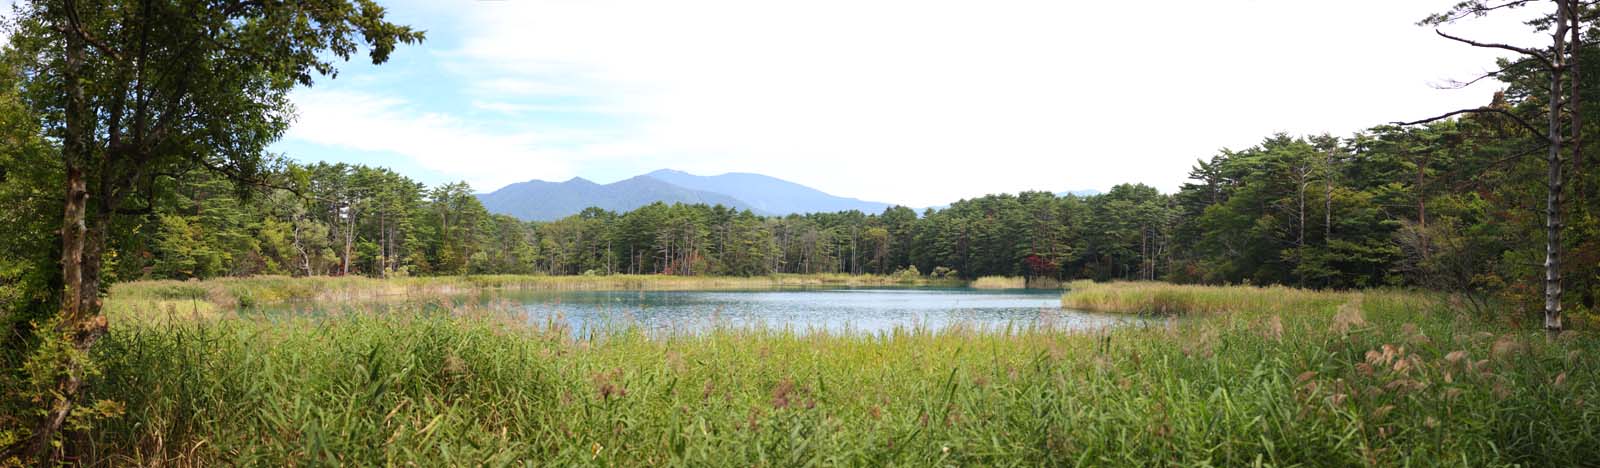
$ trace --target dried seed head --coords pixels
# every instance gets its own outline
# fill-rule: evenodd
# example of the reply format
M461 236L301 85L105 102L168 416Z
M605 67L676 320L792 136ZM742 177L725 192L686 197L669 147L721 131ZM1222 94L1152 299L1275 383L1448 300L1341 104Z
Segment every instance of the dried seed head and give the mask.
M1281 340L1284 333L1284 326L1279 316L1274 315L1264 322L1263 327L1261 332L1263 337L1274 340Z
M443 370L445 374L452 377L461 376L467 372L467 368L466 363L462 359L452 352L446 355L444 361Z
M1366 323L1360 309L1359 298L1340 306L1334 317L1331 327L1332 331L1343 334L1349 332L1352 328L1366 325Z
M1511 335L1505 335L1495 341L1491 348L1491 355L1497 358L1507 358L1522 351L1524 345Z
M1376 420L1382 420L1395 409L1395 405L1386 405L1373 410L1372 417Z
M773 388L772 403L772 407L780 409L790 407L790 396L795 390L795 385L791 379L783 379Z
M1496 397L1497 398L1502 400L1507 398L1511 395L1511 391L1502 381L1496 381L1493 385L1493 392Z

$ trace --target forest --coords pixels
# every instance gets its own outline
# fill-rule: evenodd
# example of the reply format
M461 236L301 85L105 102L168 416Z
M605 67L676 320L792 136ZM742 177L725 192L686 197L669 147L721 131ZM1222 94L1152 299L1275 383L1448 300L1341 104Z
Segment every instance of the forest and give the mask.
M1197 160L1181 190L1168 194L1141 184L1121 184L1100 195L1059 197L1047 192L989 195L919 212L898 205L881 213L845 212L763 217L718 206L653 204L623 213L594 209L554 222L527 222L487 212L464 182L428 187L385 168L278 160L255 184L240 185L212 172L192 171L173 178L152 177L156 196L139 202L141 213L121 218L109 274L118 280L211 278L229 276L536 274L561 275L643 274L752 276L785 273L915 274L967 278L994 275L1097 280L1162 280L1181 283L1281 285L1338 289L1410 286L1467 293L1479 301L1494 297L1537 308L1543 249L1539 159L1527 156L1516 124L1496 115L1474 115L1417 126L1380 126L1348 137L1271 135L1255 147L1225 151ZM1600 229L1592 210L1600 180L1576 158L1565 248L1576 255L1568 264L1566 292L1579 315L1592 308L1600 286ZM5 162L14 181L0 190L0 204L30 209L11 211L3 227L20 239L33 234L60 209L58 200L40 196L55 185L46 178L19 177L23 171L50 167L48 158L12 153ZM13 243L10 257L50 261L48 238L35 245ZM1488 106L1507 109L1538 105L1514 85Z

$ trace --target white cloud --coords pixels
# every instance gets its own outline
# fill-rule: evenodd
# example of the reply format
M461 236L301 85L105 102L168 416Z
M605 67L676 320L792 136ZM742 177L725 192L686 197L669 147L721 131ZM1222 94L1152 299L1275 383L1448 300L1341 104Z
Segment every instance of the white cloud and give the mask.
M1427 84L1480 72L1497 54L1443 41L1413 22L1454 2L1361 1L1297 2L1251 0L1126 2L861 0L761 1L757 0L531 0L512 2L460 2L459 48L440 54L457 68L476 109L502 113L590 111L627 117L583 123L596 133L581 143L540 147L522 129L508 135L491 123L398 111L403 103L373 99L355 107L335 96L322 109L298 99L307 118L294 131L330 144L397 152L484 183L570 175L631 174L666 166L701 173L749 171L774 175L843 195L917 205L941 204L962 197L1030 189L1105 188L1120 182L1145 182L1170 191L1179 185L1193 160L1223 147L1248 147L1274 131L1344 134L1390 120L1419 117L1486 101L1493 86L1465 91L1436 91ZM1502 19L1458 31L1509 41L1522 38L1526 26ZM314 125L354 125L356 132L306 128ZM580 103L546 101L551 97L582 98Z
M291 128L287 138L344 149L398 154L412 159L421 167L447 175L450 179L465 179L476 188L497 187L513 182L542 177L563 177L572 173L568 155L558 151L542 150L538 144L547 139L535 134L501 134L488 131L449 115L419 111L402 99L379 97L359 92L312 89L299 91L293 97L299 112L299 118Z

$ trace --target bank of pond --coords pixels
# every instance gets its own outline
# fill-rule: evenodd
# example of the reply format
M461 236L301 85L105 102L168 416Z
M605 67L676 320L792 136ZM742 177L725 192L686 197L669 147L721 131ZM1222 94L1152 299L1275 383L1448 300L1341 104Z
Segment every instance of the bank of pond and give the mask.
M877 279L838 277L835 284L792 284L776 290L728 279L719 288L673 282L605 288L578 280L550 279L540 287L509 287L513 278L436 280L276 279L122 285L109 298L114 330L95 352L100 371L89 388L107 410L89 423L81 460L103 464L252 465L786 465L1384 465L1433 464L1577 466L1600 459L1598 342L1588 330L1550 336L1503 316L1476 314L1444 295L1398 291L1318 292L1281 288L1175 286L1155 283L1073 283L1065 293L892 283ZM644 319L574 334L571 321L530 319L526 304L620 304L614 311L690 311L731 316L767 309L798 310L785 328L733 322L680 333L652 329ZM811 307L833 303L839 315L909 307L966 300L948 323L902 322L875 328L833 326ZM327 310L270 309L289 302L268 295L295 288ZM975 311L1030 310L1033 317L997 322L970 321ZM1073 314L1106 318L1092 327L1047 320ZM398 293L383 306L331 307Z

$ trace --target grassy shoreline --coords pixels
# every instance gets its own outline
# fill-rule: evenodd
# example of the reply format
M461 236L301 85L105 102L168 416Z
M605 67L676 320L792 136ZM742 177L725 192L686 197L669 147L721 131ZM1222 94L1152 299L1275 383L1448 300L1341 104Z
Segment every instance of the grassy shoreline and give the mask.
M246 278L223 278L200 281L157 280L120 283L112 287L107 306L109 315L147 313L152 310L174 310L209 315L221 311L260 305L294 302L352 302L394 300L398 301L500 290L692 290L835 286L961 286L967 283L953 279L875 275L816 274L807 275L783 274L769 276L743 277L640 275L572 276L500 275L375 278L356 276L299 278L280 276L262 276Z
M726 329L693 336L652 337L626 328L579 341L558 329L527 326L489 308L468 307L443 313L348 314L337 317L243 318L119 326L96 352L104 373L92 385L93 398L122 404L123 415L95 422L88 460L111 464L327 464L792 465L1250 465L1577 465L1600 458L1600 340L1578 332L1547 340L1540 332L1465 318L1442 297L1394 291L1320 293L1276 288L1205 288L1143 283L1079 284L1062 299L1066 306L1127 313L1189 313L1192 317L1160 326L1073 333L1041 328L1013 330L903 330L879 336Z
M1130 282L1100 283L1078 281L1069 284L1069 293L1063 294L1061 302L1065 308L1097 312L1160 315L1200 316L1242 312L1294 313L1315 310L1326 310L1371 295L1360 292L1342 291L1313 291L1280 286L1259 287L1249 286L1214 286L1182 285L1154 282ZM1404 307L1419 309L1434 307L1433 301L1439 300L1427 294L1390 291L1375 291L1376 295L1392 300L1402 299L1415 302Z

